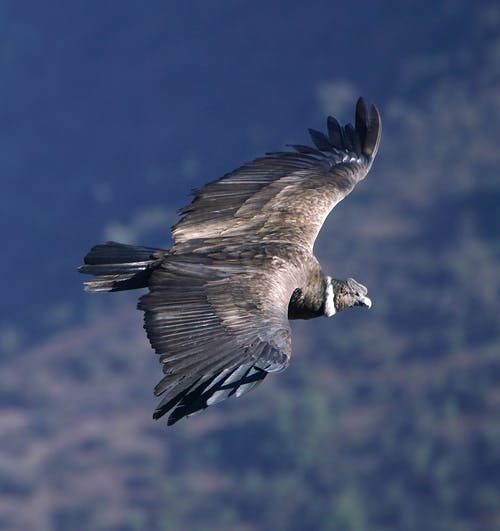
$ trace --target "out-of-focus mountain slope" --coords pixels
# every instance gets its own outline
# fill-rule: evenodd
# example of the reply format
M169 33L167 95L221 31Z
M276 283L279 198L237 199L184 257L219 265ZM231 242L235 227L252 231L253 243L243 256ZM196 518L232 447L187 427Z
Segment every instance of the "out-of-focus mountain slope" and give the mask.
M367 524L360 529L415 529L423 521L428 529L493 529L500 519L496 481L498 470L498 416L500 412L498 343L482 348L463 348L437 359L426 352L407 362L402 354L408 342L396 329L385 336L370 323L370 316L350 320L341 315L328 325L305 323L297 326L294 365L246 397L211 409L170 429L151 420L153 404L151 390L160 370L142 335L135 314L110 306L110 315L93 320L88 326L64 332L36 350L25 353L22 361L5 366L0 383L7 405L2 406L0 522L8 529L193 529L249 529L276 528L301 529L305 524L327 529L331 522L353 530L359 517ZM364 333L347 340L346 335L361 324Z

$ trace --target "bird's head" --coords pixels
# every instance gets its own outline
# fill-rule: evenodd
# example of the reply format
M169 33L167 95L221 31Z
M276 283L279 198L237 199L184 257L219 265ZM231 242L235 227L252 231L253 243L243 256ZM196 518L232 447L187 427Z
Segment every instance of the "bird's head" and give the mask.
M354 306L362 306L370 308L373 302L367 296L367 288L350 277L346 281L331 279L331 285L333 293L333 301L335 310L332 314Z

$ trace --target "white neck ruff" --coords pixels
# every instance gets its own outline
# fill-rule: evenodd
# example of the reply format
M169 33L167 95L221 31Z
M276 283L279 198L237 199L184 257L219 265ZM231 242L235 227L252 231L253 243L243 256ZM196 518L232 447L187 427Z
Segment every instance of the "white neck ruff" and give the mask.
M327 283L325 291L325 296L324 315L328 317L334 316L337 312L335 307L333 287L330 276L327 276L326 279Z

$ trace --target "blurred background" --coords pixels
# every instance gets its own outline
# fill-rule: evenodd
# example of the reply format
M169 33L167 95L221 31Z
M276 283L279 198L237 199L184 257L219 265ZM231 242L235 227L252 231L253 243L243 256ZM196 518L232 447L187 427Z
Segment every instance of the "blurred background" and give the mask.
M78 530L423 530L486 531L500 529L500 313L499 309L500 223L500 5L494 0L351 1L204 0L47 2L3 0L0 4L0 210L2 233L0 340L0 525L2 529L55 531ZM150 418L156 402L151 392L161 371L142 331L142 315L134 309L138 293L84 295L76 268L91 245L109 239L162 247L170 245L170 229L190 190L267 151L282 149L286 143L308 143L307 126L323 130L328 113L350 121L359 94L380 106L384 128L381 148L369 177L333 212L315 247L327 274L354 277L368 286L374 307L293 325L294 354L292 366L240 400L229 400L171 428Z

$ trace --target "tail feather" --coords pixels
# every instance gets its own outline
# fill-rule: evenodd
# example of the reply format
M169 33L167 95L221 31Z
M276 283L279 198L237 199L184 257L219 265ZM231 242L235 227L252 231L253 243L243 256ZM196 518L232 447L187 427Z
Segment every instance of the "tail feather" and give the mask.
M84 264L77 269L81 273L93 275L97 278L83 282L85 290L90 292L107 291L117 291L135 289L147 287L148 280L152 271L162 263L166 251L154 248L130 245L113 242L108 242L94 246L84 258Z

